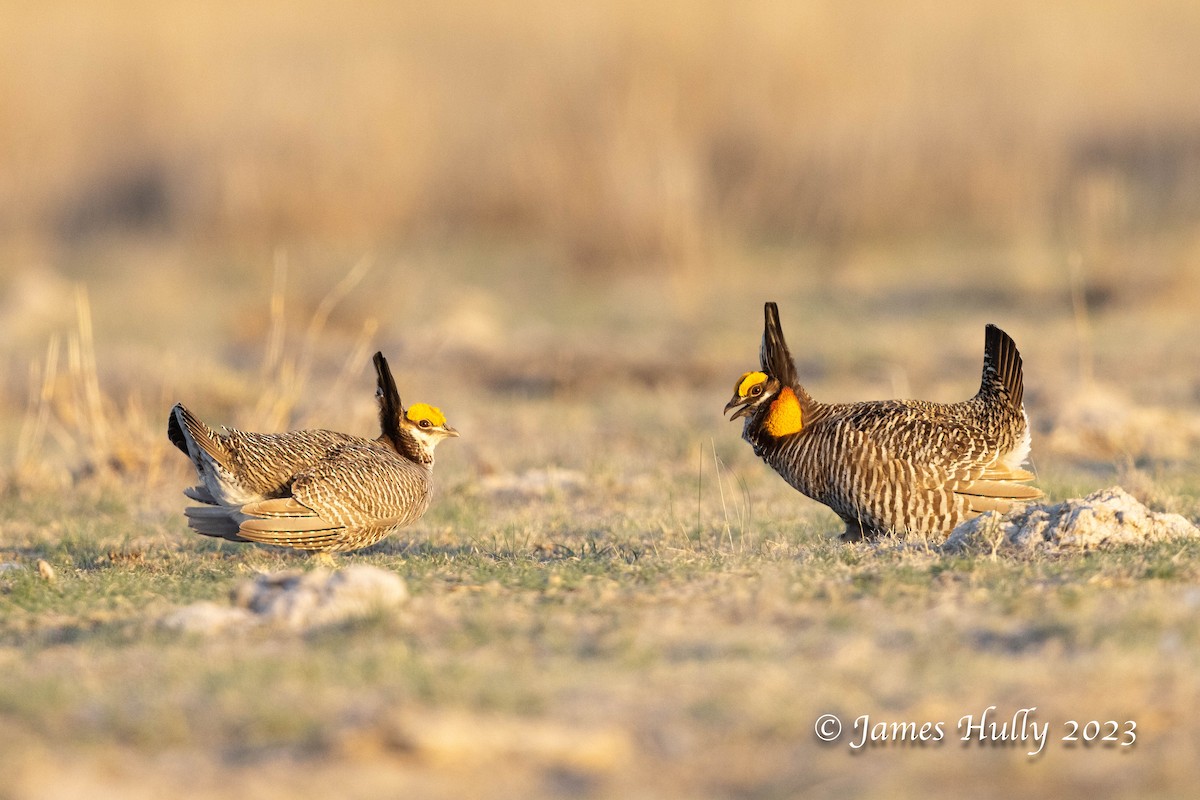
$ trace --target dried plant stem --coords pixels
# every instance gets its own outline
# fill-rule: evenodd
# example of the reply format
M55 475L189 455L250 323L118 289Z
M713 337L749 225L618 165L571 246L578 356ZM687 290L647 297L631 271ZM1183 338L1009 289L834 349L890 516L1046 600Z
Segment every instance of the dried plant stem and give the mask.
M51 412L51 403L57 372L61 342L59 335L50 336L43 366L35 360L30 363L30 390L26 410L18 440L14 466L19 470L27 469L42 456Z
M262 369L262 382L265 389L259 396L251 425L257 429L276 430L292 427L296 422L293 418L297 405L308 384L316 357L317 345L333 311L358 285L369 271L373 263L371 257L365 255L322 298L307 324L298 357L285 356L287 335L286 312L286 293L288 264L285 253L281 250L276 253L273 285L270 303L271 322ZM366 319L351 357L343 365L336 388L344 386L366 360L371 340L379 327L375 319Z

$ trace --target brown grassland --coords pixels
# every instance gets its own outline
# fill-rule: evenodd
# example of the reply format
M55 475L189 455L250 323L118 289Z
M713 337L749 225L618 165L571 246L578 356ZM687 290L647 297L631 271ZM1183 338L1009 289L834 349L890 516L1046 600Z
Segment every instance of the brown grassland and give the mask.
M984 323L1000 323L1021 346L1039 483L1055 501L1119 483L1150 506L1200 521L1200 89L1200 5L1182 0L1068 2L512 3L114 2L88 5L57 0L0 7L0 797L963 797L1193 797L1200 771L1200 540L1028 555L987 547L952 554L911 538L842 545L834 515L787 488L719 415L735 377L756 366L763 300L777 300L806 386L821 399L964 398L977 388ZM370 353L388 354L405 401L438 404L463 435L439 448L434 507L419 522L373 549L337 558L400 573L412 596L401 611L302 632L264 628L194 636L163 629L159 620L192 602L218 601L255 572L313 568L307 555L214 542L188 532L181 513L190 467L165 439L166 410L182 400L210 422L261 431L312 425L370 434L374 411ZM812 731L823 713L882 722L943 722L943 742L822 745ZM1034 705L1051 738L1035 758L1028 744L963 745L956 723L991 706L1002 719ZM1136 745L1064 743L1068 720L1136 721Z

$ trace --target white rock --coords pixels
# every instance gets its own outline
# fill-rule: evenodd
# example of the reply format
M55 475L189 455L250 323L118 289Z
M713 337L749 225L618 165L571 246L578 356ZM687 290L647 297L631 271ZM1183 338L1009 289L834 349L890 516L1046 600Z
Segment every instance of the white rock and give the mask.
M343 622L396 608L407 600L408 594L405 582L395 573L368 565L353 565L337 571L318 569L308 572L295 570L260 575L237 586L231 593L232 607L208 602L197 603L177 610L161 620L160 624L167 629L191 633L212 634L232 628L271 624L300 629Z
M263 620L298 628L337 623L397 607L407 601L408 593L404 581L395 573L368 565L355 565L333 572L321 568L308 572L291 571L260 575L236 588L233 593L234 604L251 612Z
M226 606L211 602L200 602L178 609L165 617L159 622L162 628L183 633L210 635L233 628L246 626L255 622L254 616L245 609Z
M1006 516L990 512L960 525L951 533L943 547L948 550L1001 545L1027 550L1041 548L1064 549L1085 549L1145 543L1175 538L1200 536L1200 530L1181 515L1151 511L1120 487L1114 486L1091 494L1081 499L1072 499L1056 504L1032 505Z

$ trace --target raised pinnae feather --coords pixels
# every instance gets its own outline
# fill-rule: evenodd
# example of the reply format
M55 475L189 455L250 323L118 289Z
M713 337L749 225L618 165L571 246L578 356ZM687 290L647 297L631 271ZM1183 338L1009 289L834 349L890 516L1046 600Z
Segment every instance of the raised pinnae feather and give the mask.
M377 374L377 390L376 394L380 407L380 414L381 436L394 442L400 437L399 422L404 413L403 405L394 378L387 361L380 351L373 356L373 361Z
M777 303L767 302L764 307L764 330L760 352L760 363L763 371L775 378L785 385L795 387L798 383L798 377L795 365L785 340L780 323Z

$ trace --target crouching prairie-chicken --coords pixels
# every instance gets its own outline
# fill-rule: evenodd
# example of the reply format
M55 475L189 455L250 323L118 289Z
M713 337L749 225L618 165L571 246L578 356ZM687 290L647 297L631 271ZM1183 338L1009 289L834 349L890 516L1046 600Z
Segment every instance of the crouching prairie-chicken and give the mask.
M174 405L168 419L168 438L192 460L200 482L184 494L201 504L185 509L189 527L202 534L239 542L255 542L312 551L350 551L370 546L423 515L432 499L434 450L444 438L458 436L439 409L423 403L404 408L386 359L379 352L373 357L377 373L381 434L373 440L321 429L269 434L245 432L233 429L213 430L181 404Z

